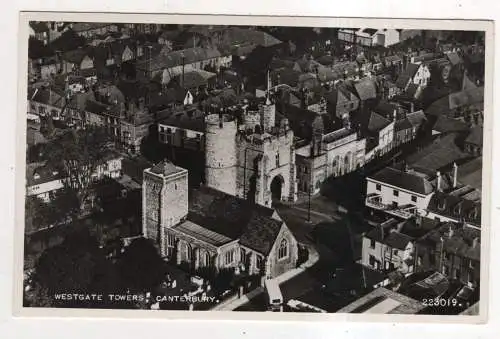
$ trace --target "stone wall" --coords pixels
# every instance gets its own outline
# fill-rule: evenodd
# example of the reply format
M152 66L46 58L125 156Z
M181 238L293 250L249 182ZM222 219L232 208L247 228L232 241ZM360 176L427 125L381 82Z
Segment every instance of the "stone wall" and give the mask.
M205 170L206 184L210 187L235 196L237 192L236 184L237 178L237 157L236 138L237 128L236 121L226 116L221 117L215 113L206 117L206 133Z

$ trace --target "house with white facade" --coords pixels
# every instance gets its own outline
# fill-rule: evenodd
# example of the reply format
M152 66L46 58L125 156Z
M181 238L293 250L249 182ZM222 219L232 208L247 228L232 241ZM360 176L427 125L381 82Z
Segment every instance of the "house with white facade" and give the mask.
M365 203L367 207L385 212L390 215L405 219L407 219L426 210L432 197L436 190L436 186L445 186L445 181L439 172L434 176L429 175L402 165L403 169L387 167L367 178L367 190Z
M416 241L441 225L441 221L416 216L403 221L392 218L375 226L367 233L363 236L362 249L362 257L361 264L372 269L384 272L388 272L397 270L404 275L408 275L414 272L416 267L415 252Z
M338 35L339 40L345 43L352 44L357 44L365 47L380 46L386 47L391 46L400 42L400 34L399 30L393 29L381 29L363 28L358 29L339 29Z
M406 91L411 84L416 85L424 89L428 84L431 78L431 72L428 65L424 63L417 64L413 63L409 63L403 71L399 76L396 82L396 86L403 91Z

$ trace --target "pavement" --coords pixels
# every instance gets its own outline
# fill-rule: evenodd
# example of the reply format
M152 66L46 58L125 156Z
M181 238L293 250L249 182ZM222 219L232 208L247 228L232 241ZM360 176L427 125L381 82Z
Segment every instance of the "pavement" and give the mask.
M319 254L314 247L310 245L305 245L308 250L309 254L308 260L296 268L288 271L274 278L279 285L293 278L302 273L306 270L311 267L318 262L319 258ZM236 297L233 297L219 304L210 310L221 311L231 311L236 309L242 306L266 291L263 287L259 287L255 289L244 295L240 298Z

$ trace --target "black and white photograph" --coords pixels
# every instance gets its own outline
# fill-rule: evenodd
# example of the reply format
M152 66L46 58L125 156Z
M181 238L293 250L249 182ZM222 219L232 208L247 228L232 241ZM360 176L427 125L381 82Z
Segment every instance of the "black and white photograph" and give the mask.
M21 170L24 212L16 227L23 237L20 251L22 276L16 283L22 292L21 308L108 310L268 312L289 313L340 313L393 315L478 316L485 300L480 300L485 255L481 237L490 226L482 201L489 182L484 170L490 155L483 154L483 122L486 127L493 109L485 104L486 66L486 31L463 25L459 28L396 27L387 20L351 27L273 25L272 16L267 25L203 24L191 20L127 22L119 21L69 21L61 14L61 20L26 20L26 59L21 113L25 145L19 145L26 166Z

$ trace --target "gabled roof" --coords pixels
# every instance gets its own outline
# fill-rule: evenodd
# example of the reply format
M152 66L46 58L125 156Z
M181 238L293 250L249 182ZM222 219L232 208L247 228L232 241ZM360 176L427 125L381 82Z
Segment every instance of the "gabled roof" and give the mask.
M374 180L384 183L413 192L425 195L427 195L433 192L433 188L427 176L415 172L409 171L408 172L401 170L396 169L389 167L387 167L370 177Z
M454 162L471 157L465 153L456 145L455 140L457 136L456 134L449 134L445 136L434 140L431 144L412 155L407 158L407 163L412 166L429 169L429 170L434 171L439 170L450 165Z
M239 239L240 243L245 246L265 255L269 254L284 223L274 218L274 210L227 194L204 186L195 190L190 195L188 220L201 226L206 229L234 240Z
M166 125L200 132L204 132L204 114L200 111L195 109L188 112L184 111L175 113L174 111L171 116L161 121L159 125Z
M192 71L185 72L184 76L178 74L173 80L181 86L187 88L197 88L201 86L205 86L208 84L208 80L214 78L217 74L201 70L194 70Z
M412 126L416 128L420 127L425 120L427 119L423 111L421 110L417 110L419 111L412 112L407 114L406 117Z
M375 81L367 77L366 77L355 83L354 86L357 92L360 99L360 100L364 101L369 99L373 99L377 98L377 89Z
M167 68L172 68L176 66L180 66L183 64L189 64L205 60L213 59L221 56L221 53L217 49L209 48L194 47L182 50L173 51L165 54L161 53L150 61L144 61L137 64L136 68L143 70L159 70Z
M415 75L420 67L420 65L416 64L410 63L406 68L399 76L396 82L396 85L400 88L405 88L408 83Z
M394 127L395 131L400 131L409 129L413 128L413 125L412 125L407 117L406 117L403 119L397 120Z
M433 131L434 130L441 133L456 132L461 132L466 131L469 129L468 125L464 122L460 120L450 118L444 115L440 115L437 120L433 127Z
M62 55L62 58L67 61L76 64L80 64L85 57L89 55L89 51L85 48L80 48L67 52Z
M29 98L30 100L41 103L57 107L62 107L64 103L64 99L62 95L50 88L37 88L30 90L31 94Z
M484 102L484 87L478 87L467 90L453 93L449 95L449 109L455 109L455 108L473 104L482 103Z
M377 132L388 126L391 122L389 120L374 112L371 112L369 120L368 119L367 129L372 132Z
M407 246L407 245L414 239L409 236L405 234L398 232L391 232L383 242L388 246L392 248L401 250L405 250Z

